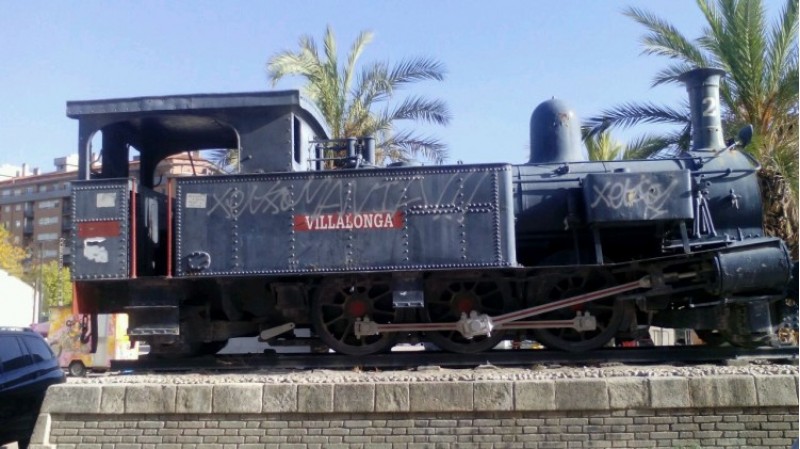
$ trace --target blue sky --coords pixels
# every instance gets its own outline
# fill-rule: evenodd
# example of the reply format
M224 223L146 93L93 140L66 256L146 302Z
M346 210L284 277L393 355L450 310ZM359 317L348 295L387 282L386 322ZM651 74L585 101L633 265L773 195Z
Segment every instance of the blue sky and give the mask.
M690 37L698 36L704 22L693 0L511 0L484 2L416 0L392 1L126 1L83 0L79 2L29 0L0 2L0 164L28 162L50 172L53 158L76 151L77 123L65 116L65 101L170 94L269 90L264 63L277 51L296 48L299 35L310 34L319 40L327 24L333 25L343 54L360 30L371 29L376 35L362 59L395 61L412 56L434 57L444 63L449 74L444 82L413 85L413 93L441 98L447 102L454 117L449 127L424 129L422 133L435 135L450 146L450 162L526 162L530 113L537 104L554 96L567 101L581 118L591 116L606 107L626 101L678 102L686 96L681 86L650 87L650 78L665 62L661 58L640 55L643 28L620 13L628 5L641 7L669 20ZM287 79L278 88L300 87L300 80Z

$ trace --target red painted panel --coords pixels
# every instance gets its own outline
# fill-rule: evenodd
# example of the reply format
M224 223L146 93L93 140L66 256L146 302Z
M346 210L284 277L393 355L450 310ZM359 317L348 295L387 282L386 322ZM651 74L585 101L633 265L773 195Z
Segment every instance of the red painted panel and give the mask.
M104 221L84 222L78 223L78 238L106 237L116 237L121 235L120 221L114 221L108 220L110 221Z

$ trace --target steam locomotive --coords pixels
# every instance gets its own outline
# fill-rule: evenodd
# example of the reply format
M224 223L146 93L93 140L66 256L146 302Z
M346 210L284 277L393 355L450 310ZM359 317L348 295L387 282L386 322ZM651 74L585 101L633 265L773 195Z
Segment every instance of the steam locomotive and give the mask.
M724 144L719 109L720 70L701 68L683 74L691 105L692 149L670 159L590 161L582 154L578 120L564 103L554 99L537 106L531 118L530 161L517 165L505 163L421 166L402 162L378 168L373 138L330 140L325 122L297 91L172 96L68 102L66 115L79 121L79 180L72 184L72 266L76 308L83 313L128 313L130 338L148 342L154 355L214 353L232 337L255 336L274 345L309 344L354 356L386 351L399 342L427 342L447 351L471 353L489 350L505 339L531 338L550 348L585 352L631 336L650 325L693 329L710 344L760 345L768 341L778 320L776 302L784 298L791 279L791 258L782 240L763 235L756 161L733 145ZM170 156L207 149L239 149L237 174L171 177L166 186L154 174L158 164ZM99 131L102 144L99 160L92 160L91 141ZM131 177L131 149L139 150L139 176ZM746 128L739 136L745 146L751 134Z

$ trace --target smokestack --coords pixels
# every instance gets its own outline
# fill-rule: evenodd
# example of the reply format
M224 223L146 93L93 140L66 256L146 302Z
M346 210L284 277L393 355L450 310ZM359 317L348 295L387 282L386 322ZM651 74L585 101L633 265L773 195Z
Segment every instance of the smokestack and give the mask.
M678 79L686 84L690 104L691 114L692 140L692 150L699 150L703 149L716 150L724 147L724 142L722 130L719 95L719 86L721 77L726 74L723 70L711 68L699 68L682 74Z
M368 164L375 165L376 161L376 157L375 136L364 136L364 142L363 157Z

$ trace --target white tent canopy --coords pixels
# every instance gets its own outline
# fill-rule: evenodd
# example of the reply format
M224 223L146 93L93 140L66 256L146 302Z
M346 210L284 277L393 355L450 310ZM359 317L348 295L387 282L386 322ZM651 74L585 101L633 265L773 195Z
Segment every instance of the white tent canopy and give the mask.
M0 270L0 326L27 327L35 322L34 315L34 288L23 281L15 277L11 276L4 270Z

